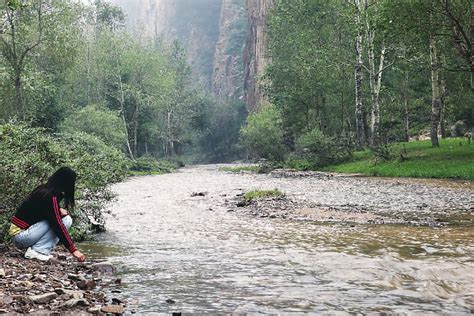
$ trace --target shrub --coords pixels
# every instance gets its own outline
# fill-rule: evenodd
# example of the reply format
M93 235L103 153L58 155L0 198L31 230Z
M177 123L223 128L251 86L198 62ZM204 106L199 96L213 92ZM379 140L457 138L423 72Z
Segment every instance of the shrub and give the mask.
M313 167L313 168L325 166L329 164L340 162L350 158L350 150L346 148L346 146L340 144L333 138L322 133L319 129L315 128L299 137L296 143L296 149L298 156L304 158L299 162L306 168Z
M123 122L115 112L105 109L101 109L94 105L90 105L67 117L60 126L60 131L66 133L71 133L82 132L93 135L97 137L106 143L121 149L125 149L126 141L126 135Z
M133 173L143 173L147 174L156 173L168 173L182 166L182 163L178 162L174 162L167 160L163 160L159 161L152 157L147 156L143 156L133 160L129 160L128 165L129 170Z
M241 145L248 153L253 158L260 158L267 159L271 161L283 161L286 155L287 150L284 144L284 137L281 114L275 106L271 105L266 105L259 112L249 115L246 125L241 130L241 134L240 141Z
M94 136L83 133L79 133L64 135L49 135L44 129L34 128L23 125L4 124L0 126L0 190L0 241L3 240L5 230L9 225L11 215L27 194L39 184L45 182L50 175L61 166L69 166L78 172L77 187L77 207L72 213L76 221L76 232L83 237L89 229L103 229L104 219L101 211L105 203L113 199L113 193L106 187L110 183L122 180L126 174L126 160L122 153L116 149L108 146L102 141Z
M250 191L245 193L243 197L245 201L249 202L256 199L268 198L272 198L272 197L276 198L281 197L284 195L282 192L277 189L272 189L274 190L256 190Z

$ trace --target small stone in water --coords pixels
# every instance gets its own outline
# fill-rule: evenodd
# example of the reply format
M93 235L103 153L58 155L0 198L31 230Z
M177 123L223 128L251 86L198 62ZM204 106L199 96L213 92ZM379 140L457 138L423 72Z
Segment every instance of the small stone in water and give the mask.
M101 263L96 263L91 266L91 268L101 273L110 274L114 274L116 273L116 269L115 268L112 264L105 262Z
M168 299L167 298L166 303L171 304L175 304L176 302L172 299Z
M96 288L96 282L92 280L88 280L90 281L80 281L76 283L77 287L82 290L91 290Z

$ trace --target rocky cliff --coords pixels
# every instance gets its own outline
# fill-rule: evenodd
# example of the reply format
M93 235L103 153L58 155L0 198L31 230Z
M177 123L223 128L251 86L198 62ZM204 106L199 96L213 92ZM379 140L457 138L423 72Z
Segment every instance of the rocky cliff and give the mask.
M176 14L176 2L172 0L109 0L110 2L119 6L123 9L127 16L127 29L131 32L149 38L160 36L167 38L173 38L174 29L170 23Z
M269 61L267 54L267 40L266 36L267 30L267 17L271 9L275 4L276 0L246 0L246 8L248 15L248 34L243 57L244 69L244 83L245 99L247 103L248 110L251 112L257 110L266 100L260 84L260 77Z
M214 58L214 63L212 87L212 93L222 101L227 102L243 98L243 74L242 53L247 33L246 23L247 21L244 6L244 0L223 0L220 18L219 31L219 39L217 43Z
M191 65L196 76L202 84L210 89L212 81L214 55L219 35L219 24L222 4L222 0L108 0L111 2L123 8L127 16L127 26L128 30L135 34L150 38L162 37L166 40L178 40L187 52L187 60Z

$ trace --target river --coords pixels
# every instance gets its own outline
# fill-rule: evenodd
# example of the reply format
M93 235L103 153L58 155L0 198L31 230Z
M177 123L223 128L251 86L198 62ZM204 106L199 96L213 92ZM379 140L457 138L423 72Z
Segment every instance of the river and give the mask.
M394 312L471 314L474 310L474 242L473 191L471 185L449 185L445 183L349 177L315 178L277 178L270 175L234 174L220 171L218 165L186 167L171 174L132 178L113 187L119 198L110 208L111 214L107 222L107 232L99 236L96 242L82 245L89 256L108 260L117 265L122 279L121 295L127 300L128 309L141 313L164 312L233 313L345 312L349 313ZM225 202L248 190L277 188L292 199L336 206L347 205L363 206L371 212L411 218L423 218L436 215L446 223L440 227L412 224L377 224L275 219L254 217L234 211ZM192 196L192 192L206 192L205 196Z

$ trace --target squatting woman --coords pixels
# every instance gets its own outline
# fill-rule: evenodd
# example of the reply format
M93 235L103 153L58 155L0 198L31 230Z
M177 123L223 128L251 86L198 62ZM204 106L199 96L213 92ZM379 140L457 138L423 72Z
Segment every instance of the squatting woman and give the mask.
M72 224L72 219L67 210L69 210L74 207L74 198L76 177L76 173L71 169L67 167L62 167L51 176L46 183L39 186L31 192L18 208L11 221L12 221L9 233L15 246L21 249L27 249L25 257L31 259L37 259L43 261L48 261L55 246L60 241L73 256L80 262L84 261L85 257L77 248L74 244L69 234L68 230ZM59 208L62 201L64 208Z

